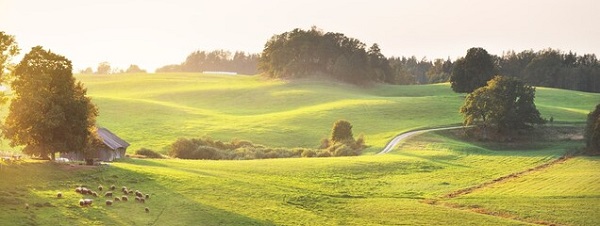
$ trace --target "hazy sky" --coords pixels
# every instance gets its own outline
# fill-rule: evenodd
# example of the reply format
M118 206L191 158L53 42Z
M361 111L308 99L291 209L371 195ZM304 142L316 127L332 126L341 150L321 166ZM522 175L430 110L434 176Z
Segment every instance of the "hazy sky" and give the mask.
M506 50L544 49L550 47L565 51L572 50L580 54L593 53L600 56L600 0L498 0L494 1L472 0L338 0L333 1L317 0L197 0L37 0L0 0L0 29L15 36L24 53L37 44L72 59L76 70L91 66L95 69L99 62L108 61L114 67L125 68L130 64L136 64L150 71L167 64L181 63L189 53L195 50L239 50L256 53L261 52L265 43L271 36L297 28L307 29L314 25L326 31L340 32L369 44L378 43L386 56L415 56L431 59L463 56L468 48L476 46L486 48L490 53L499 54Z

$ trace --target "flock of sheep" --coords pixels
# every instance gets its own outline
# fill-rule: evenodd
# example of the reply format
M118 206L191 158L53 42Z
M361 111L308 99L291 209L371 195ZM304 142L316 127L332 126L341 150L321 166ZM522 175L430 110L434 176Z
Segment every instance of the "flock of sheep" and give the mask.
M133 191L124 186L121 188L122 196L118 197L118 195L114 193L116 188L115 185L110 186L110 190L105 192L103 196L106 198L112 198L106 200L105 203L108 206L112 206L114 202L126 202L129 200L128 195L135 195L135 200L140 203L145 203L150 197L149 193L145 195L141 192L137 190ZM95 197L99 197L98 193L90 189L85 186L79 186L75 188L75 192L79 193L83 195L87 195ZM79 205L83 207L88 207L92 205L93 199L84 198L79 200ZM102 192L104 188L101 184L98 188L98 191ZM57 198L62 198L62 192L57 192ZM150 209L147 207L145 207L145 212L149 213Z

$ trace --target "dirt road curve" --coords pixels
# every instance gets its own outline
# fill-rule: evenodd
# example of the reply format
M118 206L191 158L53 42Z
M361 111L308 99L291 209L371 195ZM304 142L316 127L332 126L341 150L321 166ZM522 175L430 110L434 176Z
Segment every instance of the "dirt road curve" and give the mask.
M464 128L463 126L455 126L453 127L448 127L440 128L428 129L412 131L401 134L392 139L386 146L383 150L378 153L379 154L385 154L390 152L402 141L414 135L422 133L434 131L445 130L455 129Z

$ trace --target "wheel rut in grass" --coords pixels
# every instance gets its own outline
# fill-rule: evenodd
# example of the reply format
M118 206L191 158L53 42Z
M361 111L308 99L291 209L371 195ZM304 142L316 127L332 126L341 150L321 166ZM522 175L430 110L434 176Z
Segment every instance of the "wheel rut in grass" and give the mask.
M458 190L447 194L440 197L440 199L430 200L423 200L424 203L432 205L442 205L450 208L457 209L466 210L477 213L482 214L518 221L525 223L544 225L560 225L560 223L546 221L541 219L525 219L513 214L486 209L479 206L473 207L463 206L456 204L444 202L444 200L448 200L462 196L487 187L521 177L528 174L545 169L564 162L570 159L575 155L571 152L567 152L566 154L554 160L525 170L500 177L490 181L467 188Z

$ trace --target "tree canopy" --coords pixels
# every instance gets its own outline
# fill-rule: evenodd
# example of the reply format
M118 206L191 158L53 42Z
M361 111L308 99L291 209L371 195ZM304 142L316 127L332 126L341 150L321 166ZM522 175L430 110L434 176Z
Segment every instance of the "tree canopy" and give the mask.
M491 56L484 48L472 48L467 51L467 55L463 58L460 59L455 62L450 79L451 86L454 91L460 93L471 93L477 88L485 86L487 82L491 79L495 73L495 66Z
M600 154L600 104L597 104L595 110L588 114L587 122L585 131L586 149L587 152L593 154Z
M2 31L0 31L0 84L4 84L7 79L7 71L13 68L11 62L13 57L19 54L20 50L14 36L9 35ZM7 98L4 92L0 92L0 105L4 105L8 99Z
M3 131L4 137L10 140L11 146L24 145L23 153L43 157L54 157L56 152L83 152L98 140L95 135L95 119L98 114L97 108L86 95L86 90L80 82L76 82L72 74L72 62L63 56L44 50L40 45L30 51L15 68L14 75L15 79L11 85L14 97L11 102Z
M180 64L167 65L157 69L156 72L199 72L210 71L233 72L242 74L253 75L259 73L257 68L259 56L258 54L249 54L241 51L237 51L232 54L231 52L223 50L215 50L210 52L204 51L195 51L188 55L188 56L184 62Z
M329 77L352 83L362 83L368 81L382 82L389 81L394 81L391 68L387 59L380 51L379 47L376 43L367 51L364 43L356 39L348 37L340 33L324 32L314 27L309 30L296 29L274 36L266 43L259 62L259 68L267 77L291 79L309 76L322 76Z
M531 125L545 123L534 103L535 93L535 88L525 84L520 80L512 77L496 76L488 82L486 86L477 89L468 95L463 106L459 110L464 116L464 125L470 125L477 124L483 128L491 127L496 128L499 133L508 133L512 131L531 127Z

